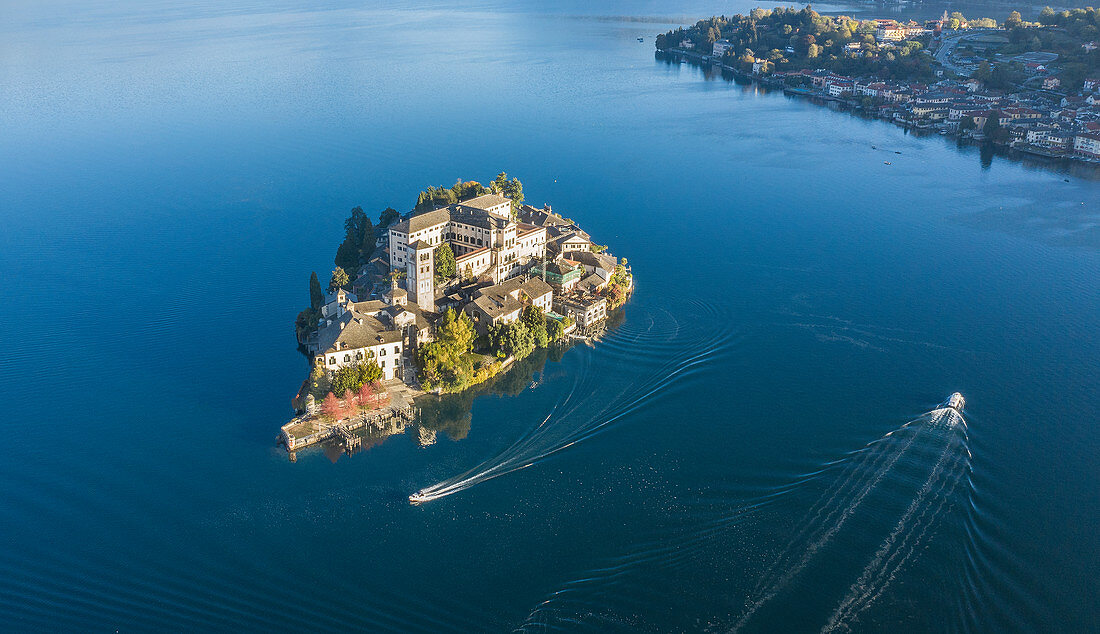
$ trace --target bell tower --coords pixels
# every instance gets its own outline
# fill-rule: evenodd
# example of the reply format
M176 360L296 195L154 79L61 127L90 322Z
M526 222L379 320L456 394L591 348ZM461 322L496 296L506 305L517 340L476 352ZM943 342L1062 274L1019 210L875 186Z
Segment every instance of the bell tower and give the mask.
M434 248L422 241L419 240L409 245L410 257L407 262L406 283L409 299L414 302L423 310L434 311L434 260L433 256Z

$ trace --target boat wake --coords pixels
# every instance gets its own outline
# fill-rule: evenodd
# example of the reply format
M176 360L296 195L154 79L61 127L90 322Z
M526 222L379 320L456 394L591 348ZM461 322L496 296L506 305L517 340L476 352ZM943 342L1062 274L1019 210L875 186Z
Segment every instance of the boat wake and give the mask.
M545 417L499 454L464 473L424 488L408 497L411 504L422 504L461 492L479 484L529 467L605 431L631 414L647 406L687 377L696 373L727 349L735 334L729 329L728 319L702 304L695 306L691 324L682 323L664 310L644 314L631 325L626 324L601 338L598 343L599 353L587 353L583 359L584 366L575 376L571 387ZM596 391L596 383L606 385L616 375L621 376L619 393L608 394L606 388Z
M835 482L817 500L799 524L800 529L761 576L746 600L744 610L733 627L733 632L743 628L761 608L774 599L795 580L844 527L877 488L903 463L909 461L907 467L926 474L915 498L840 606L835 611L826 630L839 628L878 597L920 544L969 467L970 455L966 445L965 423L958 408L962 406L961 396L954 394L945 405L909 422L869 445L847 464ZM924 456L930 453L938 457L929 469Z
M961 412L963 401L954 395L944 405L910 421L847 456L762 497L748 500L711 519L699 519L678 535L664 535L639 544L634 550L559 586L532 610L517 631L541 630L566 624L595 626L601 629L631 629L657 606L675 600L661 584L664 577L677 577L675 570L699 568L701 557L711 561L730 548L747 547L737 558L747 558L741 565L726 563L722 575L742 584L726 601L744 592L732 617L708 619L707 629L740 630L762 616L758 613L778 599L790 595L797 580L813 566L816 575L821 555L847 527L845 541L859 538L858 534L885 536L871 554L859 576L828 615L824 631L849 630L853 621L881 597L904 568L913 564L968 481L970 462L966 425ZM761 565L749 565L760 553L759 545L748 534L733 539L733 534L791 524L792 536ZM782 509L827 481L824 489L796 522L785 521ZM899 509L896 523L882 524L883 508L892 505ZM761 571L753 582L747 573L750 567ZM699 599L693 592L685 608Z
M950 426L944 435L945 442L940 455L912 501L832 614L822 631L851 630L851 622L862 612L869 608L886 590L899 573L924 545L939 516L950 503L957 488L970 472L970 453L966 445L966 428L960 412L953 405L940 410Z

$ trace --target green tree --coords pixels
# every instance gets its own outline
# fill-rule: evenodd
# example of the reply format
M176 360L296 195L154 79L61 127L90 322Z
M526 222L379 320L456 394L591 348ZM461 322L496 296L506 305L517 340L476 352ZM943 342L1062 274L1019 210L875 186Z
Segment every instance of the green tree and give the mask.
M333 271L329 286L329 291L334 291L342 287L346 287L349 283L349 277L342 267L337 266Z
M530 304L523 309L521 317L522 321L532 333L536 347L547 347L549 340L549 335L547 329L547 319L545 314L541 308Z
M435 340L420 347L418 353L419 376L422 385L428 389L443 388L448 391L455 391L463 389L469 385L472 379L473 371L472 363L466 354L471 350L476 334L473 324L468 315L449 309L437 323Z
M360 264L358 247L352 241L346 239L339 246L334 259L334 264L343 270L348 271L358 271Z
M564 336L564 326L562 322L556 319L551 318L547 320L547 331L550 341L556 341L560 339Z
M324 367L322 363L316 363L312 368L309 379L309 391L319 402L331 389L331 385Z
M356 378L357 390L361 389L363 385L368 385L382 380L384 373L373 358L360 363L356 364Z
M438 328L438 337L440 342L448 348L448 352L453 356L459 356L470 351L476 335L473 324L466 312L459 312L449 308L444 315Z
M535 337L524 321L520 320L509 324L501 324L490 329L490 336L491 344L497 356L502 358L510 355L518 359L524 358L534 350L536 345Z
M310 292L311 308L318 310L323 306L325 297L317 276L315 271L311 273L309 285Z
M1022 26L1022 17L1019 11L1014 10L1009 15L1007 19L1005 20L1004 25L1006 29L1014 29Z
M347 390L357 391L361 385L358 381L358 369L354 366L345 366L335 371L331 380L331 390L335 393L343 395Z
M351 210L349 217L345 220L345 239L337 253L336 264L354 273L358 271L360 264L368 260L373 252L375 245L375 238L374 229L370 219L361 208L357 206Z
M983 60L978 66L973 75L973 77L982 81L988 81L992 75L992 67L988 61Z
M377 225L378 228L383 228L387 227L401 217L400 215L396 210L391 207L388 207L380 213L379 219Z
M808 56L811 49L815 44L816 38L811 34L805 34L795 39L796 43L794 47L796 52L801 55Z
M434 250L434 260L435 278L437 282L442 282L450 279L454 277L457 269L455 257L452 249L447 243L443 243Z
M299 313L295 320L296 330L299 340L304 339L310 333L316 330L321 314L319 309L307 308Z
M509 180L505 172L501 172L491 184L490 188L492 192L510 198L512 202L513 215L518 210L524 200L523 187L521 182L516 178Z

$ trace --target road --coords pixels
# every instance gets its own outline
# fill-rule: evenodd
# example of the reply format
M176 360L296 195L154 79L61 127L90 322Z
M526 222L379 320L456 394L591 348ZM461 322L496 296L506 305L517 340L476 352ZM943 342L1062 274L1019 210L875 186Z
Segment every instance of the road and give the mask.
M970 71L953 63L949 58L962 39L971 36L986 32L995 32L999 29L970 29L957 34L943 36L940 48L934 53L934 58L943 66L945 70L949 70L961 76L970 77Z

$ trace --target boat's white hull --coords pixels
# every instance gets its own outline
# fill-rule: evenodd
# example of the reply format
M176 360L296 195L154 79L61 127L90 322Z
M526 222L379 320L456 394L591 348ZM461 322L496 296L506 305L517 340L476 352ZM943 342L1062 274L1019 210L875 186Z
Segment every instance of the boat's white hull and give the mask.
M965 398L958 392L952 393L944 404L944 407L953 409L960 413L961 413L965 405Z

